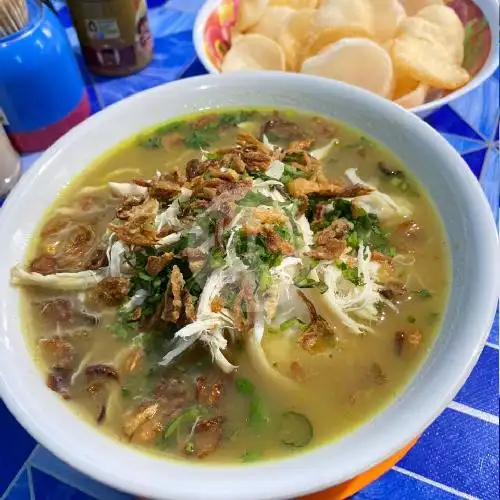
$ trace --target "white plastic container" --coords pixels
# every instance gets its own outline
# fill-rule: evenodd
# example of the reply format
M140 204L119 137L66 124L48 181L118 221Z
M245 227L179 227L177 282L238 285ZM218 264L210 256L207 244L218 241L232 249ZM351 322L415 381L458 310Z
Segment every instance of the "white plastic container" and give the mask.
M19 156L12 146L5 132L4 128L0 124L0 198L6 195L16 183L20 176L21 171L20 160Z

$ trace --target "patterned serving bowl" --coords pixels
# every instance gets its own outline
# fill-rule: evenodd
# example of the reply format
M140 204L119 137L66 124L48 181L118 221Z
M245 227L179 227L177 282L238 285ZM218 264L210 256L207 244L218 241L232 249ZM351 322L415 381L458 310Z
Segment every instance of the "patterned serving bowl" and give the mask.
M467 84L451 92L430 92L429 96L434 99L409 110L422 117L466 94L484 82L495 70L499 63L499 5L498 0L448 0L447 5L454 9L466 28L467 44L465 51L465 57L471 78ZM237 19L240 0L207 0L197 16L193 32L193 38L198 58L209 73L221 73L221 66L225 55L231 46L231 38Z

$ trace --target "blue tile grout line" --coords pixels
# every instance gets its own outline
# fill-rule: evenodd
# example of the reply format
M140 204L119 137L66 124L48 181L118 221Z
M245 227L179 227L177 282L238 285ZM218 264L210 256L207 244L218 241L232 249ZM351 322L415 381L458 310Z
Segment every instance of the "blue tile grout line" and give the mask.
M454 411L468 415L474 418L476 418L493 425L499 426L499 417L490 413L480 410L474 408L470 406L457 402L454 400L446 407Z
M0 498L0 500L5 500L8 496L11 490L15 485L17 481L21 476L24 471L29 467L30 460L33 455L34 455L36 451L40 446L41 445L37 444L32 451L9 485L5 491Z
M498 499L499 375L499 365L498 312L486 346L465 385L435 422L424 432L412 450L386 474L354 496L352 500L443 500L457 498L489 500ZM500 115L498 100L499 81L497 73L471 92L434 112L426 119L461 155L478 178L494 213L500 229L500 156L497 137ZM205 73L194 52L191 39L191 31L195 15L204 0L169 0L164 7L149 9L157 45L154 62L146 70L133 76L113 80L95 76L83 67L84 77L94 100L93 110L103 109L109 104L138 91L173 80ZM80 500L92 498L99 500L134 500L131 496L114 490L89 478L67 465L31 439L19 444L22 432L28 440L28 434L18 426L9 442L10 435L4 431L4 444L0 450L0 463L9 460L16 466L10 469L9 476L0 466L0 479L7 478L5 490L0 492L0 500L28 500L32 500ZM76 35L70 26L68 13L64 3L57 0L57 8L64 10L63 18L71 43L76 44ZM47 485L56 483L40 481L40 475L45 475L64 485L63 489L47 490ZM39 154L23 157L23 170L29 167ZM0 406L0 424L10 417L8 421L12 426L12 418ZM9 450L21 444L25 447L16 459Z
M64 484L66 484L83 493L84 493L90 497L94 498L98 498L92 494L84 489L80 487L77 487L72 484L64 479L61 475L49 471L44 469L43 467L36 466L30 466L30 471L33 467L33 469L38 470L47 475L59 481ZM34 493L33 500L36 500L36 497ZM106 499L102 499L105 500L109 500L107 497Z
M495 122L496 124L493 128L492 133L490 137L488 142L491 147L495 144L495 140L496 134L498 130L500 127L500 105L499 105ZM500 101L500 94L498 97L499 103Z
M31 467L28 466L27 470L28 474L28 480L30 495L30 500L36 500L35 495L34 489L33 482Z
M452 494L457 497L466 499L471 500L478 500L477 497L472 496L455 489L451 487L433 480L427 478L398 466L394 466L392 469L400 473L408 476L412 478L430 485Z

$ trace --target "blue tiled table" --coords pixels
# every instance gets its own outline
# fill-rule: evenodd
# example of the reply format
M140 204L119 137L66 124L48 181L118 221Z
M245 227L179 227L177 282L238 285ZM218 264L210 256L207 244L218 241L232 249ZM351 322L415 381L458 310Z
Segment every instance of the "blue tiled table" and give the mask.
M355 496L355 500L401 500L446 500L456 498L499 499L499 328L498 313L487 343L478 363L464 387L445 411L429 428L409 454L381 478ZM129 496L99 484L69 467L35 442L16 422L0 400L0 500L82 500L94 498L100 500L129 500ZM180 78L205 73L197 58L191 40L191 31L196 13L203 0L170 0L162 7L151 9L150 18L156 41L156 53L153 63L141 73L130 77L111 79L92 76L83 69L94 112L138 91ZM499 155L499 69L479 88L450 105L440 109L427 118L427 122L440 132L460 153L479 180L489 200L497 222L499 215L500 172ZM71 27L67 10L62 2L55 2L77 52L76 35ZM39 155L23 157L23 169L27 169ZM150 0L153 5L162 2Z

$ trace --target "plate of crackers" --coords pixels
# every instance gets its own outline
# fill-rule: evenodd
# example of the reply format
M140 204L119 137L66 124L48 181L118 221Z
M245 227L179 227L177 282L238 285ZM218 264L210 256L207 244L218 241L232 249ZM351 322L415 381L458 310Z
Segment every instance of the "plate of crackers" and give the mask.
M498 0L208 0L199 12L194 29L194 40L198 57L210 73L225 73L241 71L276 71L295 72L337 80L366 89L423 116L475 88L493 73L498 64Z

